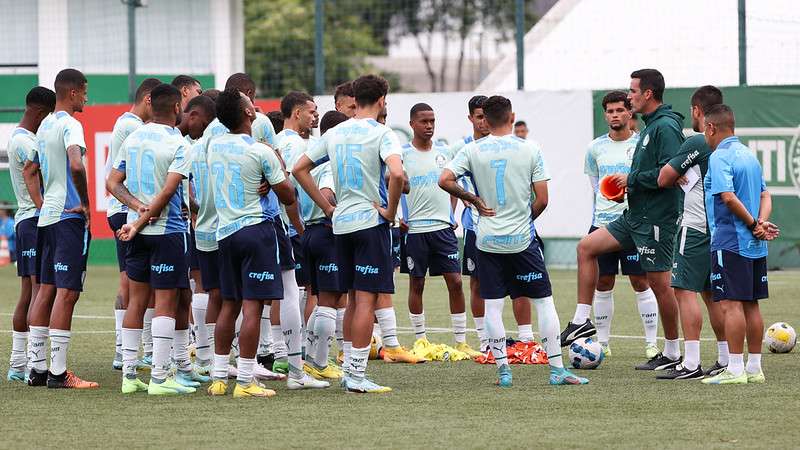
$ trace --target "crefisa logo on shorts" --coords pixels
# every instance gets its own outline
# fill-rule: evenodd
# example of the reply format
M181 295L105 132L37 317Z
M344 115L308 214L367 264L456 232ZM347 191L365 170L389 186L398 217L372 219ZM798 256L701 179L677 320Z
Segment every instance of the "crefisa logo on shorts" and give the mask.
M36 252L35 248L31 248L27 250L23 250L21 253L22 257L26 257L31 258L36 257Z
M380 268L369 265L365 266L359 265L355 265L355 270L360 273L364 275L376 275L379 273L379 269Z
M711 277L711 281L717 281L722 279L722 277L720 273L712 273Z
M67 272L69 269L69 265L64 264L59 262L58 262L53 265L55 273L56 272Z
M337 264L333 263L323 265L319 265L319 270L322 272L330 273L337 272L339 271L338 266Z
M264 271L259 273L255 272L250 272L248 275L249 278L259 280L257 281L273 280L275 279L275 275L273 273Z
M162 263L161 264L155 265L151 265L151 271L160 274L166 272L173 272L174 270L174 265L169 265Z
M516 276L516 279L521 281L528 282L528 283L533 281L542 279L544 274L535 272L531 272L527 274L520 274Z

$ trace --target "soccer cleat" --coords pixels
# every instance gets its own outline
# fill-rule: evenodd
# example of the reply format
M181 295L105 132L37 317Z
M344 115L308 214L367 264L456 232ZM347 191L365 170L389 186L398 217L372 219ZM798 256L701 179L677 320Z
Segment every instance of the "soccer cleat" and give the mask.
M275 358L273 353L269 353L265 355L257 355L256 357L257 363L266 369L271 369L273 365Z
M718 361L715 361L714 365L710 368L705 371L705 375L708 376L713 376L717 375L723 371L727 368L727 364L726 366L721 365Z
M748 384L761 384L765 383L766 379L762 370L759 370L759 372L754 374L748 373L750 372L745 372L747 376L747 380Z
M207 364L199 364L195 361L193 368L194 372L195 372L200 375L204 376L208 376L210 377L213 366L211 363Z
M176 381L184 386L199 387L200 384L205 383L211 381L211 377L204 375L199 374L196 370L182 371L178 370L180 371L176 371Z
M726 369L717 375L712 377L701 380L702 384L710 384L714 385L727 384L748 384L748 376L744 370L739 376L733 374L730 370L726 368Z
M152 354L146 354L141 358L138 369L139 368L152 368Z
M35 369L31 369L30 373L28 374L27 383L29 386L36 387L43 386L47 386L48 371L40 372Z
M355 380L351 377L345 377L343 380L343 387L347 393L387 393L393 390L389 387L379 385L366 378L359 380Z
M314 389L321 389L330 387L330 383L326 381L318 380L314 378L306 373L304 373L300 379L295 379L290 376L287 382L287 386L289 390Z
M577 376L565 368L561 367L555 367L551 366L550 369L549 383L552 385L581 385L588 384L589 379Z
M246 398L250 397L263 398L268 398L276 395L275 391L261 386L255 382L251 382L249 385L243 386L237 382L233 392L233 398Z
M512 386L512 379L513 381L512 373L510 367L506 364L502 364L497 370L497 374L498 378L495 384L500 387L507 388Z
M660 352L656 344L652 343L648 343L645 347L645 355L648 360L651 359L655 358Z
M473 349L465 342L461 342L456 344L455 349L468 355L473 359L481 356L483 354Z
M272 370L272 371L277 373L284 374L288 374L289 370L289 366L288 361L281 361L277 360L273 363Z
M253 377L259 380L274 381L282 381L286 379L286 375L274 372L258 364L255 364L253 370Z
M658 374L655 379L662 380L695 380L704 378L705 374L700 366L693 370L688 369L679 364L674 368Z
M207 393L212 396L222 396L226 395L227 391L227 383L223 380L216 379L212 383L207 389Z
M151 380L148 387L148 395L173 395L188 394L196 392L195 388L181 385L174 378L168 378L159 384Z
M122 370L123 366L123 361L115 359L114 359L112 363L112 369L115 370Z
M417 364L426 362L426 360L417 356L410 352L402 346L396 347L384 347L383 356L383 361L390 363L402 363Z
M650 359L646 362L642 364L635 366L635 370L663 370L672 369L679 365L682 361L682 357L675 360L668 358L661 353L658 353L655 357Z
M605 358L607 358L611 356L611 351L610 347L608 343L601 343L601 346L604 359Z
M572 344L576 340L580 338L592 336L592 335L596 334L596 328L588 318L583 324L576 324L569 322L567 326L561 334L560 337L562 347L566 347Z
M372 336L370 346L370 350L369 352L368 359L371 360L379 359L379 354L380 346L375 336Z
M314 378L318 380L338 380L343 377L343 372L339 369L334 366L329 365L322 369L318 369L308 364L304 364L304 371L308 374Z
M123 377L121 392L124 394L129 394L139 392L143 392L148 391L148 384L143 382L137 378L133 378Z
M14 370L13 368L9 368L8 372L7 373L7 381L12 382L25 382L26 379L24 370L20 371Z
M65 373L58 376L52 374L48 372L47 383L47 387L57 389L61 388L72 389L90 389L99 388L99 383L88 381L79 378L72 371L66 371Z
M344 362L344 356L343 351L340 350L338 353L336 360L336 361L338 365L342 365Z

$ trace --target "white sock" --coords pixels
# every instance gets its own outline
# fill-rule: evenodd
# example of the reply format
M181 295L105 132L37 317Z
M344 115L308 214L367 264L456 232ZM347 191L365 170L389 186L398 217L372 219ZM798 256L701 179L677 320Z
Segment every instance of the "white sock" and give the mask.
M644 327L646 344L656 344L656 340L658 327L658 306L655 294L649 287L646 291L635 293L637 301L637 307Z
M526 324L524 325L518 325L518 340L522 342L533 342L534 338L531 324Z
M237 378L237 383L243 386L246 386L253 382L253 370L256 362L255 358L244 358L240 356L237 361L237 367L238 371Z
M114 309L115 323L115 361L122 361L122 327L123 319L125 314L125 310L121 309ZM137 344L137 352L138 350L138 342Z
M663 356L664 356L672 360L676 360L680 358L681 354L680 353L679 340L675 339L673 340L665 339L665 343L663 352Z
M227 380L228 376L229 360L230 359L229 354L219 355L214 353L213 362L212 377L216 380Z
M743 353L736 354L730 353L729 356L729 364L727 368L732 374L736 376L740 376L744 371Z
M207 323L205 324L208 336L209 347L212 358L215 354L215 331L216 323Z
M727 366L729 362L729 352L728 345L727 341L717 341L718 352L718 356L717 360L721 366Z
M609 340L611 325L614 309L613 291L599 291L595 290L593 303L594 313L594 323L597 329L597 335L598 341L602 344L608 344Z
M271 352L272 346L271 321L270 312L271 314L271 308L269 305L265 305L262 310L260 322L259 344L258 346L257 355L267 355Z
M301 312L301 316L302 326L305 328L307 325L305 319L305 312L308 298L306 294L305 287L298 285L298 296L299 308ZM296 278L295 283L296 285Z
M143 318L143 326L142 343L143 351L144 355L152 355L153 351L152 325L152 321L155 315L155 308L146 308Z
M157 381L161 381L167 379L170 363L170 351L174 340L175 332L175 319L165 316L158 316L153 318L152 323L153 351L152 357L153 361L151 372L151 378Z
M296 283L294 270L282 271L282 276L284 291L284 297L280 306L280 315L281 327L287 348L287 354L289 366L289 375L296 379L301 378L303 374L301 325L302 317L299 304L299 290Z
M71 335L71 330L66 330L50 329L50 341L51 345L50 354L50 372L54 375L62 375L66 370L66 363Z
M362 348L353 348L350 352L350 359L349 376L358 381L362 380L365 376L370 346Z
M589 318L591 311L591 305L579 303L576 306L575 313L572 320L572 323L578 325L582 324Z
M541 337L542 345L547 353L550 366L560 368L564 367L561 354L560 331L560 324L556 309L555 310L553 296L533 300L537 313L539 332Z
M343 325L345 310L345 308L337 308L336 313L336 323L335 336L339 350L343 351L344 346L343 329Z
M231 356L235 359L237 359L239 355L239 338L241 329L241 325L243 320L243 315L241 310L235 322L234 329L234 337L232 341L231 348Z
M484 321L484 317L473 317L480 344L480 351L484 351L488 346L488 337L486 333Z
M316 314L316 319L314 325L313 335L315 338L314 352L311 356L318 368L323 368L327 366L330 348L335 330L336 314L336 309L329 307L319 306L315 308Z
M682 364L684 368L691 370L695 370L699 366L700 360L700 340L685 340L684 343L685 353L684 358Z
M761 364L761 359L762 353L749 353L747 360L746 369L747 373L752 374L756 374L762 371Z
M397 331L396 314L394 309L392 306L375 310L375 314L381 331L381 338L385 346L391 348L399 347L399 342L397 336Z
M313 360L313 356L316 352L316 345L318 341L314 334L314 333L319 305L316 305L312 310L312 312L306 322L303 332L303 354L305 355L306 361ZM301 317L304 311L301 308ZM334 319L334 328L335 326L335 317Z
M489 344L497 366L507 365L506 334L502 318L502 314L504 305L504 299L485 299L485 322Z
M409 313L409 316L412 327L415 334L415 339L421 339L426 338L425 316L423 311L422 313L418 314Z
M275 338L272 343L272 349L274 353L275 360L285 360L287 357L287 349L285 341L284 341L282 329L280 324L276 325L271 325L271 333Z
M200 293L192 295L192 311L194 322L194 332L196 339L196 358L199 365L206 365L210 363L213 354L210 346L208 332L206 325L206 315L209 296L207 293Z
M466 342L466 324L467 320L466 311L461 313L451 314L451 322L453 330L454 335L454 339L457 344Z
M138 355L139 345L143 333L142 329L138 329L122 328L121 333L121 344L122 360L123 364L122 368L123 374L126 378L136 378L137 376Z
M350 371L350 362L352 347L352 341L343 341L343 360L342 369L345 375L349 375Z
M31 367L39 372L47 371L47 354L46 345L49 334L49 329L45 326L29 326L29 363Z
M173 344L173 356L175 365L178 370L185 372L191 371L191 361L188 348L190 337L190 330L188 328L180 330L175 330Z
M27 363L27 350L28 332L24 332L12 331L12 348L10 360L10 368L21 372L25 370Z

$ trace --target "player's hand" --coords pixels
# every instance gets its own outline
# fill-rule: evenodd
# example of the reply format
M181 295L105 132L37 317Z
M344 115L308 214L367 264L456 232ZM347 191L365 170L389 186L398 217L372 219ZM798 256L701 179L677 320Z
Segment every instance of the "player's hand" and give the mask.
M257 192L259 196L265 196L269 193L270 189L270 185L265 181L263 181L259 186Z
M85 225L87 229L90 229L90 223L91 219L90 210L88 205L80 205L73 208L65 209L65 213L72 213L79 214L83 216L85 220Z
M459 226L457 222L456 222L452 224L451 225L451 229L455 231L456 230L457 230Z
M480 197L476 197L474 202L472 202L474 207L476 208L480 216L488 217L495 216L495 211L487 206Z
M627 186L627 178L628 178L627 174L612 174L614 175L609 175L609 176L616 185L620 188L626 188Z
M400 231L404 233L407 233L409 229L408 223L401 219L400 218L399 227Z
M378 212L381 217L385 219L388 223L393 224L394 224L395 220L395 217L391 216L388 212L387 208L382 207L381 205L377 203L373 203L373 205Z
M117 232L117 238L122 241L131 241L138 232L137 228L132 224L124 224Z
M778 227L774 224L770 222L759 219L758 223L752 232L757 239L769 241L776 239L780 235L780 231Z
M675 183L676 186L684 186L688 184L688 178L684 176L682 176L678 178Z
M332 219L335 209L335 206L331 205L327 208L324 208L323 211L325 215L328 219Z

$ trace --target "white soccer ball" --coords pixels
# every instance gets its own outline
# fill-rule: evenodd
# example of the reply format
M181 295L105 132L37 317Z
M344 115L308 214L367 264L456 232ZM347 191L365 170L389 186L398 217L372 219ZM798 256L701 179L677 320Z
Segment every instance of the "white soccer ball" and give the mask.
M777 322L770 326L766 331L764 340L770 352L775 353L789 353L795 346L797 337L794 328L784 322Z
M573 367L579 369L593 369L598 367L604 358L603 350L601 344L591 338L581 338L573 342L569 348L569 358Z

